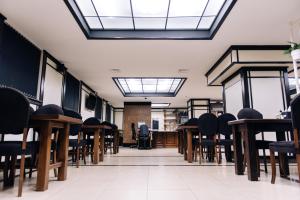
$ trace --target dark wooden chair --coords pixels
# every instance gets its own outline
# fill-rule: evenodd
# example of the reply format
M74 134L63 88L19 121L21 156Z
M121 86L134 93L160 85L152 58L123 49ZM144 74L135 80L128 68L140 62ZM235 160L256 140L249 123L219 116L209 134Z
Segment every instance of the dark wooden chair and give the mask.
M106 130L105 133L104 144L104 146L105 144L104 149L105 154L109 148L110 149L110 153L112 153L113 143L114 139L113 128L113 124L109 123L111 122L105 121L100 124L105 125L111 127L111 129L110 130Z
M257 159L258 167L257 165L258 171L260 171L260 167L259 150L261 149L263 150L263 154L264 170L266 174L267 172L267 162L265 149L269 149L269 144L274 141L272 141L264 140L264 134L262 131L262 138L261 140L257 140L256 139L255 144L257 151ZM238 119L263 119L263 115L258 111L254 109L250 108L244 108L240 110L237 116L238 116ZM259 132L255 133L258 134ZM245 164L244 166L246 166Z
M213 153L215 156L218 164L219 162L218 154L217 150L218 148L217 140L218 122L217 118L214 114L210 113L204 113L206 114L202 114L199 118L199 123L198 128L200 133L199 140L200 153L199 160L200 165L203 157L202 151L202 147L206 147L207 149L208 157L209 161L213 161Z
M193 129L195 130L192 130L192 148L193 160L196 161L197 161L197 154L198 154L200 150L199 143L199 131L197 129ZM192 118L183 124L185 126L194 126L198 127L199 121L199 119L197 118ZM184 142L183 140L184 151L188 150L187 149L187 135L185 132L183 136ZM186 152L185 153L186 155Z
M233 144L233 139L231 139L232 131L231 127L228 124L229 120L230 121L236 120L236 117L233 115L229 113L225 113L219 116L218 117L218 141L217 141L219 148L219 162L220 164L222 159L221 146L224 146L225 148L225 153L227 162L228 161L232 161L232 156L231 147ZM221 139L221 135L225 136L223 137L225 138Z
M93 139L90 137L94 135L94 130L92 129L85 129L83 133L84 133L84 135L83 137L86 142L86 153L91 156L91 160L93 163L93 153L94 143L94 139ZM101 125L101 123L99 119L95 117L91 117L87 119L83 122L83 125L87 125L96 126Z
M138 136L138 149L150 149L151 147L151 142L150 133L149 129L147 125L141 125L140 128Z
M275 183L276 175L276 167L275 152L278 152L279 161L280 165L278 166L282 166L281 164L284 154L289 153L296 155L296 159L298 170L299 182L300 180L300 142L299 137L300 123L300 95L297 95L291 102L291 116L292 120L294 137L293 136L294 141L282 141L270 143L269 147L270 149L270 156L272 172L272 176L271 183L273 184ZM286 177L288 175L284 174L285 178Z
M76 136L77 137L76 139L72 138L69 139L69 147L73 148L72 149L72 160L73 164L75 161L77 169L79 167L80 155L80 150L81 152L84 163L85 165L86 163L86 147L87 143L83 136L81 129L81 124L77 125L70 125L70 129L69 134L72 137ZM66 109L64 109L64 115L68 116L73 118L82 119L82 117L79 113L72 110Z
M59 106L54 104L48 104L38 108L33 114L34 115L64 115L63 109ZM59 135L59 129L57 128L53 128L52 131L54 137L53 138L51 142L51 152L52 162L53 164L57 162L57 153L59 146L59 145L57 142ZM57 177L57 169L55 168L53 169L54 173L54 176ZM35 128L34 131L36 131L38 133L41 131L37 128Z
M0 88L0 111L1 109L0 118L0 133L5 135L8 134L23 134L22 142L19 141L15 142L8 142L2 141L0 144L0 154L3 155L3 153L6 157L11 156L13 165L11 165L12 174L10 178L14 180L17 155L21 155L20 170L18 193L19 198L22 194L22 190L25 168L25 155L28 155L27 138L29 129L28 124L30 117L31 111L29 102L27 98L20 92L14 89L10 88Z

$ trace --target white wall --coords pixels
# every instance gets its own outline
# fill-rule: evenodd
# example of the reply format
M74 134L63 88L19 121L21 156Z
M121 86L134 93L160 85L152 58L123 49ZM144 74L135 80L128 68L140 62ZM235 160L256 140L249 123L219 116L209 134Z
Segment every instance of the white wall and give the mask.
M43 105L51 104L55 104L61 106L62 94L63 86L62 88L63 82L63 75L58 72L53 68L47 64L46 67L45 80L44 84L44 88ZM49 58L48 60L47 58L47 62L50 62ZM56 65L51 63L52 67L54 65Z
M281 85L281 82L279 78L251 78L252 97L253 101L253 108L257 110L262 113L264 118L275 118L279 114L280 110L283 111L284 109L283 93ZM269 133L265 132L264 135L264 139L267 140L276 141L276 134L274 133ZM257 134L257 138L262 138L261 134Z
M81 113L83 121L87 119L87 118L94 117L95 115L95 111L89 110L85 107L85 105L86 99L89 94L90 93L86 92L83 88L82 90L81 97Z
M243 108L242 89L241 81L238 75L238 78L234 78L232 82L227 83L225 86L225 99L226 112L234 115L237 116L237 113Z
M106 121L106 103L103 99L102 104L102 121Z
M124 112L122 111L115 111L114 113L115 119L114 123L119 127L117 128L122 130L123 128L123 116Z

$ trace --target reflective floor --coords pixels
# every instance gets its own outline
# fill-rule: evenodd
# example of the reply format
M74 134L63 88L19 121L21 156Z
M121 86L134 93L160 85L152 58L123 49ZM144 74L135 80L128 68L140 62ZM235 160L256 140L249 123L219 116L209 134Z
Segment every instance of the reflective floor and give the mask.
M247 176L236 176L234 173L234 168L233 164L224 162L220 167L214 163L205 163L199 167L198 161L192 164L186 163L181 155L177 153L177 149L163 149L141 150L126 148L121 148L119 154L115 155L108 153L105 157L105 161L96 166L90 164L77 168L71 165L68 169L68 180L61 182L55 181L54 175L53 171L50 171L51 182L49 184L49 189L44 192L35 192L35 172L32 179L25 179L23 198L17 198L17 185L12 189L8 189L0 192L0 200L14 199L43 200L116 200L125 200L129 199L138 200L195 200L199 199L216 200L251 200L270 199L275 200L294 199L300 196L300 184L295 182L277 177L276 184L272 185L270 182L271 176L262 172L260 181L256 182L251 182L247 180ZM294 178L297 178L296 166L291 166L290 170ZM0 186L2 189L2 182Z

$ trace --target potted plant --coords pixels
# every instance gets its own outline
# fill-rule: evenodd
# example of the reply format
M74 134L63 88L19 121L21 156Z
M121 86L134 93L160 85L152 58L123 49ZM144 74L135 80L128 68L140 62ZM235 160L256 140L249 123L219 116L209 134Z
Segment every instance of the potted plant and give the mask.
M289 42L291 45L291 47L284 52L287 54L291 54L291 55L294 61L295 60L300 60L300 43L290 42Z

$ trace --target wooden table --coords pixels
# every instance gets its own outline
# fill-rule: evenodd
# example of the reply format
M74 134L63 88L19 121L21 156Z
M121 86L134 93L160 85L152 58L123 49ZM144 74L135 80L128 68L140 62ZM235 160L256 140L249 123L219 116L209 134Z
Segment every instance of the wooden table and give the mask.
M152 147L155 148L160 148L160 147L164 148L173 147L177 147L178 145L178 132L176 131L172 131L156 130L152 130Z
M66 180L67 176L68 153L69 141L69 134L70 124L82 124L82 120L62 115L35 115L31 117L29 124L31 128L35 128L39 129L39 142L40 140L39 149L39 156L37 168L37 174L36 191L44 191L48 189L49 174L49 170L54 168L58 168L58 180L62 181ZM59 128L60 130L58 141L60 146L57 158L57 162L53 164L50 164L51 144L51 137L53 128Z
M187 148L184 144L184 154L185 160L186 158L189 163L192 163L192 143L193 131L198 131L198 126L192 125L187 125L189 126L181 125L183 126L179 126L177 130L180 131L184 134L186 133L187 135L187 142L186 140L187 146L186 144Z
M244 119L238 120L228 122L229 125L232 126L233 134L235 166L235 173L238 175L243 175L244 171L243 163L242 144L242 138L244 141L245 145L244 149L247 163L247 168L248 180L253 181L258 181L259 173L257 166L258 165L256 157L257 151L255 144L255 140L256 140L255 136L257 132L276 132L277 141L282 141L286 140L285 135L285 131L292 131L292 124L291 120L287 119ZM281 168L282 169L281 174L289 174L288 169L288 161L286 156L284 156Z
M111 127L106 125L83 125L82 128L83 132L88 130L92 130L93 132L94 141L93 150L93 164L98 164L99 162L99 149L101 153L100 156L100 161L102 162L104 159L104 146L105 130L107 130L111 129ZM99 145L99 141L100 139L100 143ZM99 148L100 145L100 150Z

